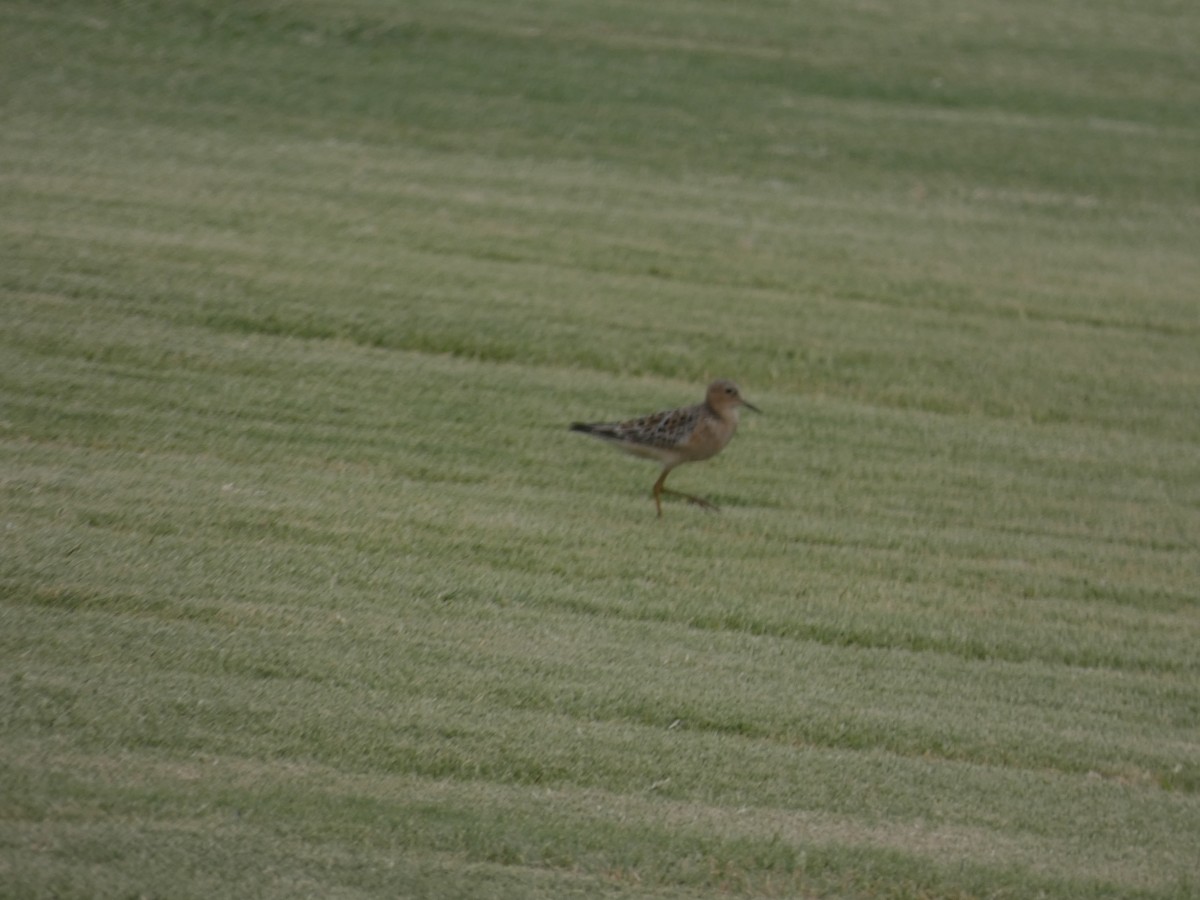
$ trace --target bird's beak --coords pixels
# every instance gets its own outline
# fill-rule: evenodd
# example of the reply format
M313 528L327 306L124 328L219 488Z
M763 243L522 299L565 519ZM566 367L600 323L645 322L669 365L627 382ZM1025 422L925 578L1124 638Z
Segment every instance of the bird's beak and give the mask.
M756 406L743 399L742 401L742 405L757 413L763 412Z

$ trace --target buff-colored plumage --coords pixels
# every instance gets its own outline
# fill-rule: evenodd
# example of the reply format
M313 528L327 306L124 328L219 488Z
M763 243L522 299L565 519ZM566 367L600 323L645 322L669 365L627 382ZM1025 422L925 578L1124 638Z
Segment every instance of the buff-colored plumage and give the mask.
M667 410L636 419L611 423L573 423L571 429L596 437L630 454L659 461L664 467L653 489L658 515L662 515L661 494L674 494L709 509L717 509L714 505L701 498L666 489L663 484L671 470L684 463L705 460L719 453L730 441L738 427L740 406L759 410L742 398L736 384L720 378L709 385L704 402L696 405Z

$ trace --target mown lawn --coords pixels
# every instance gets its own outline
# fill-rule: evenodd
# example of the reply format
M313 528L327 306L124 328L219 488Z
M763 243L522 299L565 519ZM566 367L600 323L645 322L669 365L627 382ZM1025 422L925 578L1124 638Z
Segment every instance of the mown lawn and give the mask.
M557 897L1188 898L1200 891L1200 214L1200 10L1177 2L847 3L397 0L0 4L0 897ZM671 501L658 521L648 491L657 471L567 431L568 422L623 417L696 401L715 376L733 377L759 407L720 458L672 474L672 486L714 499L720 515Z

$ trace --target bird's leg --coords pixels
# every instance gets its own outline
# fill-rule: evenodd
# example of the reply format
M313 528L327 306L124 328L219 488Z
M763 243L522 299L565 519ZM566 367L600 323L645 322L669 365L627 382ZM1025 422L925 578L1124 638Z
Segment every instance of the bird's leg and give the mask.
M718 506L700 497L664 488L662 493L670 494L685 499L689 502L711 511L715 512L721 510Z
M670 471L669 467L663 470L653 487L653 495L656 505L658 518L662 518L661 495L663 493L665 480Z
M719 507L702 498L670 489L665 489L665 480L671 470L666 468L655 483L653 491L659 518L661 518L661 495L666 494L681 497L689 502L700 506L711 511L719 511Z

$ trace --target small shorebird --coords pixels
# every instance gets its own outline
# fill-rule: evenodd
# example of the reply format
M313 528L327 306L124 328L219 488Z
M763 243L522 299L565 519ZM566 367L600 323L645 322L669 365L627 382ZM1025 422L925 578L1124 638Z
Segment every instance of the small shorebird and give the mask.
M707 509L716 510L716 506L704 499L664 488L664 484L669 472L683 463L700 461L713 457L728 444L738 427L740 406L744 406L756 412L760 410L742 398L737 387L731 380L719 379L708 385L705 401L698 405L667 410L635 419L613 423L573 423L569 428L598 438L633 455L659 461L664 467L653 487L653 494L659 518L662 516L661 497L664 493L679 496Z

